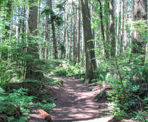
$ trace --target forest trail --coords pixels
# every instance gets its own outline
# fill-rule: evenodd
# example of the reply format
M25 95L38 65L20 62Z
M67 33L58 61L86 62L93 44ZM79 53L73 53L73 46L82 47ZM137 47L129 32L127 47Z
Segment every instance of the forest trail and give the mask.
M95 102L94 99L97 94L102 93L100 92L104 90L104 88L102 88L96 87L98 88L94 90L90 90L91 88L87 85L81 82L77 79L70 78L54 77L49 77L59 81L63 80L65 81L63 85L64 86L59 87L57 86L53 86L47 85L46 88L49 89L50 89L51 93L49 93L49 97L51 97L50 94L51 94L57 99L56 102L56 106L50 114L53 120L53 122L122 122L119 120L113 119L113 116L112 116L107 104L103 99L98 102ZM30 113L31 119L28 121L31 122L47 122L47 121L43 119L43 118L38 111L39 110L33 110L31 114ZM140 121L128 120L124 120L124 122L138 122Z
M54 108L52 114L51 112L52 119L53 117L54 122L70 122L79 121L98 122L98 121L102 122L106 122L112 118L111 116L105 117L106 116L109 114L109 110L107 108L101 109L98 108L99 105L106 106L107 106L105 102L101 103L94 102L94 100L95 96L102 90L91 91L89 87L83 83L82 84L79 80L70 78L64 78L64 83L57 95L56 108ZM54 79L58 80L63 79L63 78L58 77L54 77ZM102 117L104 118L101 118Z
M54 108L52 113L50 113L54 122L76 122L74 121L81 122L107 122L112 119L112 117L107 106L107 102L106 104L105 101L101 102L98 103L94 101L95 96L100 93L103 89L91 90L90 89L86 84L80 82L80 80L76 79L69 78L53 77L52 76L53 79L58 80L63 80L65 81L62 87L56 87L46 86L46 88L52 88L53 90L53 95L56 96L56 107ZM47 121L43 119L37 110L33 110L35 111L29 115L31 115L31 118L29 122L45 122ZM97 106L105 106L102 109Z

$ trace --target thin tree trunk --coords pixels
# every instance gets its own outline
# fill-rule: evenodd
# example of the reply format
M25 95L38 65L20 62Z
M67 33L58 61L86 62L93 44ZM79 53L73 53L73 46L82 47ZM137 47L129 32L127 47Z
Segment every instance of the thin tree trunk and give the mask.
M80 49L81 35L81 10L80 11L79 9L79 15L78 28L78 63L80 63L80 52L81 54ZM81 5L80 4L81 4L79 0L79 4L80 10L81 8Z
M116 46L115 33L114 20L114 0L110 0L110 32L111 46L111 56L114 57L116 53Z
M124 52L123 51L123 47L124 39L124 20L125 16L123 15L125 15L124 10L125 5L124 0L122 0L121 7L121 33L120 46L120 53Z
M9 0L8 1L6 5L7 8L5 20L7 23L5 26L5 31L6 29L5 34L5 35L3 39L4 41L9 39L10 35L10 25L11 21L12 9L12 2L13 1ZM6 48L2 51L1 56L1 57L3 60L7 60L8 58L8 49Z
M73 29L73 59L75 65L77 60L76 46L77 40L76 36L77 32L76 34L76 30L77 16L77 11L76 14L74 16L74 20L73 24L74 22Z
M85 46L84 33L84 29L82 27L82 32L83 30L82 35L82 67L84 67L84 62L85 58L84 60L85 54Z
M49 25L49 15L46 15L46 17L45 24L46 22L45 31L45 46L46 44L45 49L45 57L44 55L45 59L48 59L48 54L49 56L48 52L49 52L48 48L48 44L50 35L48 34L50 34ZM46 2L46 7L48 7L49 9L50 5L50 1L48 0Z
M108 39L108 38L105 38L105 32L104 25L103 21L104 21L103 17L103 13L102 4L100 0L98 0L98 1L100 5L100 16L101 26L101 30L102 36L104 47L105 57L108 58L109 58L109 53L108 50L109 52L108 47L109 49L108 45L108 41L107 43ZM106 36L107 37L108 33ZM107 15L106 14L106 16L107 16ZM106 21L107 21L107 20L106 19ZM106 29L106 31L107 31L107 30ZM107 39L107 40L106 41L106 39Z
M127 38L127 26L128 25L124 24L124 44L123 51L125 51L127 46L128 41ZM125 22L127 22L127 14L128 10L127 12L128 7L127 9L128 3L127 5L127 0L125 0L125 5L124 9L125 17Z
M51 14L51 22L52 30L53 44L53 51L54 59L58 59L58 53L57 46L57 42L55 32L55 26L53 16ZM52 0L50 0L50 7L52 10Z

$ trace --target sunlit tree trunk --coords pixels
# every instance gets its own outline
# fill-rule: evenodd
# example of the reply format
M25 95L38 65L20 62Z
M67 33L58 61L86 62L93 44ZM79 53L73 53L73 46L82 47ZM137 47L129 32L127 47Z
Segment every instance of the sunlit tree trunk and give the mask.
M48 59L48 54L49 56L48 51L49 53L48 46L50 34L49 23L49 15L46 15L46 17L45 24L46 22L45 26L46 24L45 29L45 52L44 53L45 57L44 55L45 59ZM46 2L46 7L48 7L49 9L50 5L50 1L48 0Z
M85 46L84 33L84 29L82 29L83 33L82 31L82 66L83 68L85 64L85 60L84 62L85 58Z
M66 19L66 23L64 25L64 32L63 37L64 35L63 40L63 44L60 46L62 46L61 49L61 56L62 60L64 58L66 58L67 49L68 43L68 24L67 26L69 18L67 15L65 18Z
M127 23L126 25L127 21L127 17L128 11L128 6L127 2L129 1L125 0L125 5L124 10L125 16L124 14L125 18L124 21L125 19L124 30L124 40L123 51L127 50L126 49L127 43L128 43L127 36Z

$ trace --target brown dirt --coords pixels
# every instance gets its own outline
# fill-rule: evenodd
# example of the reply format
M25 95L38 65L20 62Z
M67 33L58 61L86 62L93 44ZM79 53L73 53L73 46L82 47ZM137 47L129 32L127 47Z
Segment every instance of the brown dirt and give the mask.
M94 100L95 96L102 90L90 91L90 90L88 86L78 80L70 78L64 78L64 82L65 80L63 87L61 87L57 97L56 106L57 104L56 108L54 108L52 113L51 114L54 121L55 122L60 122L64 121L65 122L69 122L81 120L88 120L93 118L97 118L103 116L107 114L109 114L108 109L98 109L98 107L99 105L106 106L106 103L98 103L94 102ZM53 79L58 79L60 80L62 78L58 78L56 77Z
M52 113L50 113L54 122L73 122L77 121L84 122L107 122L113 118L111 115L107 106L107 103L103 102L98 103L94 101L95 96L100 93L103 89L97 89L93 91L85 84L80 82L79 80L70 78L52 77L54 79L59 80L64 79L64 81L65 81L63 86L59 88L57 87L52 87L52 94L54 94L55 95L57 99L56 104L57 106L54 108ZM34 113L30 114L31 116L31 118L29 122L46 122L41 116L38 112L39 111L34 111ZM99 108L99 106L106 106L103 109ZM51 89L51 85L46 87L50 87ZM119 122L121 121L116 121ZM133 121L128 121L131 122Z

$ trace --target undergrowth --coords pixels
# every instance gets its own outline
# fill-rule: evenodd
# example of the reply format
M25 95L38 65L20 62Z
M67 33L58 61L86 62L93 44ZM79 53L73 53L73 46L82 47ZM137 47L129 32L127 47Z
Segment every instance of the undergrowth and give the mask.
M41 72L45 75L44 76L41 80L27 79L25 79L25 66L24 64L23 66L21 61L15 61L0 59L0 108L0 121L3 122L7 121L10 122L27 122L30 117L29 115L32 109L37 108L43 109L44 110L48 112L52 111L53 107L57 106L53 103L56 102L49 96L45 96L50 92L46 90L43 83L47 83L51 85L56 85L57 83L56 81L48 77L49 69L47 69L47 67L51 68L51 69L58 65L61 61L55 61L51 60L51 62L47 62L43 60L37 62L41 64L36 67L40 70L37 70Z
M143 122L144 122L148 121L148 116L147 118L148 112L148 89L147 78L148 74L147 69L147 65L146 63L143 67L141 64L138 55L130 56L129 56L125 53L124 55L118 56L107 61L102 60L102 62L100 61L98 68L96 71L97 75L98 74L96 79L92 80L92 82L95 82L99 84L104 82L110 86L110 89L106 96L110 103L109 105L112 109L112 112L115 117L122 118L130 118L135 120L139 120ZM100 99L100 96L99 94L97 98ZM98 100L97 100L95 101L100 101Z
M4 89L0 88L0 121L4 121L13 122L11 121L20 122L24 122L28 121L29 117L29 113L31 112L31 109L36 108L36 107L44 110L49 112L55 107L54 100L50 98L50 100L47 99L47 100L41 97L42 98L38 99L37 96L28 96L28 89L21 88L17 90L15 89L14 89L10 92L6 92Z
M67 61L62 61L58 66L51 71L51 74L58 76L68 77L72 76L76 76L76 77L80 78L82 74L83 76L84 72L84 68L83 68L78 64L75 65Z

